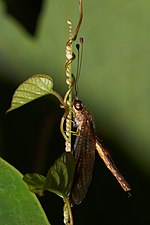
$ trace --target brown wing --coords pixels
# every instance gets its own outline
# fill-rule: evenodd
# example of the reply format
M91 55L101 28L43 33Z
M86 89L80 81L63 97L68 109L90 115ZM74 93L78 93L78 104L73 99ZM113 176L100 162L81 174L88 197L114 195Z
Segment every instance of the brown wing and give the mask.
M131 192L131 189L129 185L125 179L117 168L110 155L108 151L105 146L96 139L96 148L98 152L98 153L103 160L104 162L107 167L115 177L124 190L125 191L129 192L130 190Z
M74 148L75 166L75 173L72 191L71 192L71 199L72 203L78 204L82 203L81 202L84 198L87 192L92 178L92 174L95 158L95 139L92 122L90 121L85 117L85 119L82 123L81 130L79 130L80 135L76 137Z

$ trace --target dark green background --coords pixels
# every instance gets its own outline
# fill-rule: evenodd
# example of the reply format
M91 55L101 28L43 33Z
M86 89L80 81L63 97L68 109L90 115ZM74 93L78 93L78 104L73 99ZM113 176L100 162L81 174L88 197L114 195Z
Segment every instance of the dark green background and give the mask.
M82 204L74 209L75 224L106 224L124 225L129 224L146 225L150 224L149 214L150 164L150 115L150 27L150 1L97 0L89 1L84 1L84 18L80 33L84 38L84 50L82 72L79 83L79 96L95 117L96 130L110 151L119 168L133 188L132 195L129 199L103 164L102 160L97 155L93 175L93 179L87 195ZM78 19L78 1L72 0L52 0L38 1L0 0L0 87L1 105L0 150L3 157L23 173L30 172L39 172L45 174L49 167L64 149L64 142L59 130L59 124L63 111L54 97L48 96L6 115L5 112L9 107L14 90L20 83L35 73L46 73L52 76L54 80L54 89L64 94L66 89L65 78L65 45L68 33L68 28L66 22L67 18L72 19L74 30ZM52 194L47 194L41 201L52 224L62 224L62 200Z

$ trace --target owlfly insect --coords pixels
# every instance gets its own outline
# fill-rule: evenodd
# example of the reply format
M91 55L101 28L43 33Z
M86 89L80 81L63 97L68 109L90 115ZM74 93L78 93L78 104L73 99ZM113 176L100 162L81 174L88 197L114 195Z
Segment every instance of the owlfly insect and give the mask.
M75 113L74 120L76 124L79 134L76 138L74 147L75 167L75 173L72 191L71 194L71 198L72 204L80 204L84 198L87 192L92 178L92 174L95 158L95 151L96 149L98 153L104 162L107 167L112 173L120 184L123 189L130 194L131 189L129 185L117 168L110 155L108 151L101 141L98 138L95 133L94 128L94 124L92 116L89 111L85 108L82 102L76 98L75 98L73 102L73 108Z
M123 189L130 194L131 189L129 185L117 168L110 155L108 151L101 141L98 138L95 133L94 126L94 121L92 116L89 111L85 108L82 102L77 98L75 98L73 102L74 121L77 129L77 133L78 133L75 140L74 149L74 153L73 151L75 162L75 172L73 185L70 197L72 204L80 204L84 198L87 192L92 178L92 174L95 158L95 151L96 149L99 155L102 159L107 167L115 177ZM83 40L83 39L79 40L82 44ZM79 77L78 73L77 74Z

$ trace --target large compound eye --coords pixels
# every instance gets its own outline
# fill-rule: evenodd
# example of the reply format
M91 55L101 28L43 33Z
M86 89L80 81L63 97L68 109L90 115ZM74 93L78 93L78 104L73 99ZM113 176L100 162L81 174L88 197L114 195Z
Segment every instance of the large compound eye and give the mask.
M79 111L83 109L83 105L81 101L77 99L74 99L73 104L74 108Z

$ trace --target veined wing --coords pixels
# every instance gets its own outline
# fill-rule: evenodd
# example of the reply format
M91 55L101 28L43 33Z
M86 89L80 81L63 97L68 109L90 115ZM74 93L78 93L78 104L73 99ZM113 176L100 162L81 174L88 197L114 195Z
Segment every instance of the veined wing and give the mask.
M96 141L94 133L93 124L91 120L88 116L87 111L84 115L84 111L82 111L82 113L83 119L81 124L80 122L79 136L76 137L74 148L75 166L75 172L73 186L71 194L72 202L79 205L84 198L87 192L92 178L92 174L95 158L95 145L96 145L95 141Z

